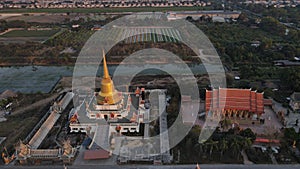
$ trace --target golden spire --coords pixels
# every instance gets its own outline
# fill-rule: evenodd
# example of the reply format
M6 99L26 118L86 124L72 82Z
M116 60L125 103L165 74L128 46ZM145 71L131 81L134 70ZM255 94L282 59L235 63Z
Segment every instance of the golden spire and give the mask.
M103 50L103 78L107 79L110 78L107 66L105 54L104 49Z
M105 54L104 49L103 52L103 77L101 83L101 89L97 98L97 103L100 104L115 104L121 100L122 98L115 89L114 86L113 82L110 77L109 74L108 68L107 66Z

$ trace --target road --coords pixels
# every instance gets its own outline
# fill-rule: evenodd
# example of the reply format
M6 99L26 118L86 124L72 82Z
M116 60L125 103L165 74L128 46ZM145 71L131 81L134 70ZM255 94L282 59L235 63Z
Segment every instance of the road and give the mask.
M161 114L160 119L159 117L160 125L160 146L161 150L162 158L163 163L169 163L171 162L170 153L169 148L170 150L169 143L169 139L167 121L167 114L165 110L166 104L166 102L165 93L162 91L158 93L159 107L159 114Z
M145 139L149 138L149 122L150 124L149 117L149 113L150 113L149 109L146 109L144 115L144 121L145 125L144 132L144 138L147 138Z
M69 166L66 168L71 169L193 169L197 166L195 165L120 165L122 166L117 165L113 166L107 165L103 166L93 165L77 165L75 166ZM201 164L200 167L202 169L283 169L298 169L300 168L300 164L296 165L252 165L232 164ZM64 169L63 165L59 165L61 166L7 166L1 167L4 169L6 168L11 169L9 168L18 169Z

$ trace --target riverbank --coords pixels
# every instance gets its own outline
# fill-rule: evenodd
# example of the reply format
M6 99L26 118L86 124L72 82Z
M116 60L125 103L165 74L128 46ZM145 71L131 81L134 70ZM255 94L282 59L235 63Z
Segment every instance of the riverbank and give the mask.
M16 62L14 63L2 63L4 62L0 63L0 68L3 67L16 67L33 66L75 66L75 64L74 62L66 63L57 64L41 63L36 63L33 65L29 63ZM107 64L110 65L136 65L153 64L170 64L170 62L164 61L160 61L138 62L128 63L120 62L112 61L114 62L108 61L107 60ZM76 63L76 65L99 65L99 63L95 62L86 62L82 63ZM184 63L189 64L198 64L200 63L195 63L192 61L183 61ZM175 64L182 64L182 62L171 61Z

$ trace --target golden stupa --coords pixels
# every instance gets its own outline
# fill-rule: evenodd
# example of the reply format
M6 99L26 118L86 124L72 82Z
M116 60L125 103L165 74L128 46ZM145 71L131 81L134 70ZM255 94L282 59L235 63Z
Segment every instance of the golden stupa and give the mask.
M115 90L113 82L110 77L109 74L107 66L106 59L104 51L103 52L103 77L101 83L101 89L98 96L97 97L97 102L99 105L108 104L112 105L117 103L121 101L122 99L122 94L116 90Z

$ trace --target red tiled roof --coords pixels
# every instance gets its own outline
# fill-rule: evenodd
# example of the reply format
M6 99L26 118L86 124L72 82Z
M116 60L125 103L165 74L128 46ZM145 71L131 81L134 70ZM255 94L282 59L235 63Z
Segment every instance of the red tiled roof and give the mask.
M257 93L256 91L252 91L249 89L237 89L222 88L218 89L214 89L213 91L206 91L206 99L205 103L206 111L220 109L231 109L242 110L246 110L257 113L263 113L264 109L264 103L263 94L261 93Z
M103 159L107 159L111 156L109 156L109 152L105 150L101 149L97 150L86 150L84 153L84 160L88 160Z
M273 140L261 138L256 138L255 142L262 143L276 143L276 144L281 142L279 140L275 140L271 139Z

